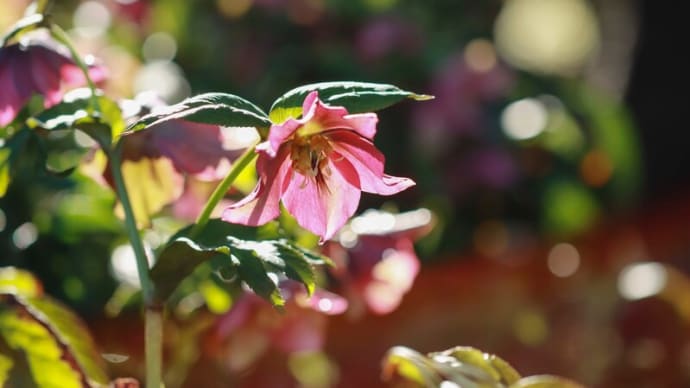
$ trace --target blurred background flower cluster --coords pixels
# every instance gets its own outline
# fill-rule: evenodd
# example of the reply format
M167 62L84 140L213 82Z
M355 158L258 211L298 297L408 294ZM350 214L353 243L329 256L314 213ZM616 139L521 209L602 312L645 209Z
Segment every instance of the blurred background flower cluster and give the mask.
M170 386L329 386L378 386L381 357L390 346L405 345L426 352L467 344L501 356L525 374L556 373L595 387L678 387L690 385L690 277L690 212L687 141L684 92L679 81L688 68L679 57L680 16L652 1L612 0L433 0L72 0L58 2L53 17L68 29L82 53L91 55L107 69L106 93L121 99L152 91L169 104L200 92L219 91L240 95L266 108L275 97L300 84L334 80L380 81L437 97L420 104L404 103L381 112L376 144L386 156L387 173L414 178L418 185L393 199L365 195L359 210L374 208L390 212L365 214L323 248L340 266L329 275L335 293L308 303L296 295L283 316L255 299L228 300L212 282L197 284L210 314L185 315L200 304L192 292L178 303L180 314L169 326L167 361ZM110 364L115 375L141 376L141 338L136 310L116 316L137 281L123 231L113 211L114 195L82 172L67 178L50 173L17 175L0 205L0 263L29 269L41 279L46 290L77 310L92 329L104 353L128 355L126 361ZM212 186L190 177L177 201L154 217L145 241L154 248L178 225L173 216L190 218ZM0 2L0 30L20 19L28 0ZM229 135L241 144L248 135L238 129ZM372 220L384 230L369 230ZM159 140L175 146L175 138Z

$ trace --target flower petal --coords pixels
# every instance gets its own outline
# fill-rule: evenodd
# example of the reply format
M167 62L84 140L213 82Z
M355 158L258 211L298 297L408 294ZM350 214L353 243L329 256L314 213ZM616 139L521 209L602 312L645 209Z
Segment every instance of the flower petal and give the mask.
M328 166L329 174L321 175L324 179L319 182L317 178L307 177L295 171L285 189L283 196L283 203L288 210L296 219L299 225L321 237L320 242L328 240L344 225L357 209L361 193L358 187L351 182L352 174L345 176L340 172L355 169L346 159L339 160L329 160Z
M289 171L291 166L291 161L289 158L289 148L283 147L275 158L272 158L264 152L261 152L257 161L257 171L260 177L260 181L252 192L244 198L238 202L233 204L224 210L222 217L223 221L253 226L258 226L266 223L278 217L280 210L279 204L281 193L281 187L286 175Z
M333 107L325 104L317 98L314 98L313 105L308 111L304 110L310 114L303 116L303 122L310 121L316 123L315 127L323 131L338 129L348 129L354 131L368 139L372 139L376 133L376 125L378 121L378 116L374 113L351 114L343 107ZM312 92L305 100L305 105L312 95L317 92Z
M3 90L0 93L0 126L5 126L14 120L22 104L15 90L13 83L13 73L9 53L3 52L2 51L11 49L11 46L0 50L0 84Z
M390 195L395 194L408 188L415 185L415 182L407 178L391 176L384 174L383 170L385 158L381 152L369 141L354 133L347 131L332 131L328 135L335 152L348 160L359 175L360 187L362 191L383 195Z

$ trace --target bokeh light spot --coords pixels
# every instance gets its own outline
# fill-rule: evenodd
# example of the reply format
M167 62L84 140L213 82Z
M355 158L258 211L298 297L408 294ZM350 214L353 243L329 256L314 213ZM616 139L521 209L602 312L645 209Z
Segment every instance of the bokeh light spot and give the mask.
M519 68L536 72L565 75L571 75L584 66L599 44L599 31L596 17L590 6L583 0L512 0L506 1L495 22L494 33L499 53L509 62Z
M525 345L534 346L541 344L546 340L549 331L548 324L544 316L540 313L533 311L523 311L516 317L513 323L513 330L516 338Z
M606 153L596 149L588 152L583 158L580 164L580 173L585 183L593 187L600 187L606 184L611 179L613 172L613 166L610 159Z
M105 33L109 27L111 22L111 14L107 7L98 1L86 1L79 5L75 11L73 17L73 22L76 33L84 37L91 38L95 38L99 37Z
M173 36L165 32L156 32L147 37L142 46L142 56L146 62L150 62L158 60L165 61L171 61L175 56L177 52L177 43Z
M253 4L253 0L217 0L216 3L217 7L221 14L228 18L235 19L239 18L248 12Z
M464 50L464 57L465 61L469 67L477 72L484 73L490 71L496 64L496 55L494 47L492 43L485 39L475 39L468 43Z
M664 265L654 262L643 262L627 265L620 273L618 279L618 289L621 296L629 300L636 300L656 295L666 287L668 275Z
M546 127L548 115L546 108L538 99L530 98L526 98L512 103L502 112L500 120L505 134L512 139L519 140L524 140L532 138L540 134Z
M30 222L26 222L18 227L12 234L12 242L18 249L22 250L27 248L31 245L37 240L38 236L38 229L34 224Z
M558 277L568 277L574 274L578 269L580 265L580 255L576 247L571 244L565 243L558 243L550 251L548 255L547 262L548 267L551 273Z

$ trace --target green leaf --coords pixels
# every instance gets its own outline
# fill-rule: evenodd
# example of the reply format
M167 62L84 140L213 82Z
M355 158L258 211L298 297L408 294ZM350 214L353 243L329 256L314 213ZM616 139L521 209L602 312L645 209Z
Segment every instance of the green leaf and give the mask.
M151 272L151 277L154 282L157 296L161 301L167 299L182 281L186 278L202 263L209 262L216 273L233 273L232 280L244 282L256 293L271 302L277 307L285 305L276 282L282 275L302 283L310 295L317 285L313 266L331 264L330 260L322 256L310 252L281 237L274 222L258 228L232 224L216 219L209 222L197 237L190 237L191 225L175 235L170 242L161 252Z
M373 112L393 105L407 98L420 101L430 99L434 96L416 94L399 88L393 85L385 84L344 81L346 82L328 82L305 85L291 90L280 97L274 102L270 110L271 120L276 123L280 123L291 117L298 117L301 113L302 104L306 96L313 91L318 91L320 100L330 105L344 107L351 113Z
M206 261L219 254L218 249L211 248L207 249L201 247L192 241L186 238L180 238L170 243L161 251L155 264L150 272L151 280L154 281L156 298L160 301L166 300L172 293L186 276L193 272L196 267Z
M49 108L30 118L26 122L30 128L40 128L50 131L70 129L81 129L105 148L124 131L125 125L121 110L116 102L105 96L99 90L96 99L100 113L92 112L92 99L91 90L87 88L81 88L70 91L64 95L62 102Z
M281 240L277 242L276 247L279 255L285 263L283 270L288 277L304 284L307 289L309 295L312 295L315 289L316 278L313 267L311 263L303 252L285 240Z
M105 386L108 382L101 359L87 330L78 317L59 303L46 296L41 295L36 291L37 283L26 271L4 268L0 273L1 284L0 291L0 348L5 357L4 363L7 369L7 357L12 363L3 375L12 382L33 380L38 387L64 387ZM18 373L16 369L28 364L31 377L27 377L24 373Z
M207 93L188 98L176 104L160 109L145 116L129 128L134 131L144 129L169 120L182 119L193 122L224 126L251 127L266 127L272 125L266 113L252 103L240 97L234 95L221 93Z
M13 165L22 154L25 146L30 137L30 134L28 130L20 130L7 140L0 148L0 198L4 196L11 181L13 172Z
M285 303L276 283L269 276L262 262L266 257L260 255L254 251L242 249L234 249L231 256L233 264L238 266L238 273L243 281L257 294L270 302L277 307L282 307Z

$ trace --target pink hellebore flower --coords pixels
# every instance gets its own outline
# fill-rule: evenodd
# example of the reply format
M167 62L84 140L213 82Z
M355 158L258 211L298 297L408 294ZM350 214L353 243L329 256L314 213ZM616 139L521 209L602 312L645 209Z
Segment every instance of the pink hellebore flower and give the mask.
M86 83L83 74L77 65L71 59L54 48L45 44L35 42L27 44L13 44L0 48L0 110L0 126L4 126L13 121L18 113L29 100L33 94L41 94L44 98L44 104L46 108L56 104L60 101L63 95L62 86L80 86ZM103 68L97 66L90 69L90 74L95 82L102 81L105 77Z
M432 213L424 208L413 211L397 214L370 210L352 220L339 234L340 242L330 241L324 246L323 253L335 260L336 266L331 272L337 285L336 289L348 298L351 316L358 317L368 310L377 315L385 315L395 310L402 301L403 296L410 290L420 269L420 264L414 249L414 241L429 233L434 223Z
M223 214L223 220L253 226L261 225L278 217L280 210L280 201L304 228L320 236L322 242L331 238L356 211L362 191L384 195L392 195L414 185L413 181L407 178L395 177L384 174L384 156L372 143L378 119L375 113L349 114L345 108L328 106L319 100L317 91L313 91L304 99L302 119L290 118L283 123L271 125L268 140L257 146L259 183L248 196L227 208Z

